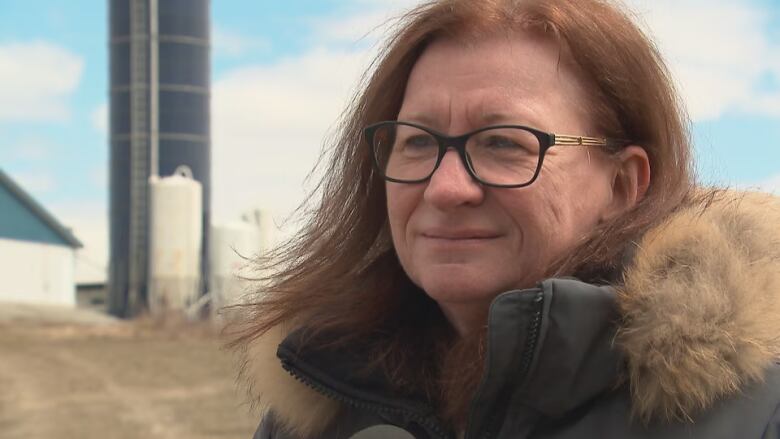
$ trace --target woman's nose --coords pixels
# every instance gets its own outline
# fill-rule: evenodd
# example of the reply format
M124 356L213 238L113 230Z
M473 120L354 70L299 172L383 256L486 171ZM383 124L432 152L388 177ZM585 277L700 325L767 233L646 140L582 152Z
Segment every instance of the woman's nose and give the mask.
M484 197L484 189L480 183L473 179L466 168L458 153L449 149L445 154L439 166L434 172L429 181L424 194L424 199L438 208L445 210L464 205L477 205L481 203Z

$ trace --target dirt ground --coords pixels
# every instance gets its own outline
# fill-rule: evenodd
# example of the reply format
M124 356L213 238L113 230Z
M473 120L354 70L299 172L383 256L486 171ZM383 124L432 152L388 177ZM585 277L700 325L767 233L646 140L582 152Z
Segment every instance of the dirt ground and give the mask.
M233 361L230 354L221 349L221 341L210 326L179 323L163 325L152 321L123 322L41 321L30 319L12 321L0 319L0 439L56 438L61 439L138 439L184 439L251 439L258 420L244 402L244 395L235 388Z

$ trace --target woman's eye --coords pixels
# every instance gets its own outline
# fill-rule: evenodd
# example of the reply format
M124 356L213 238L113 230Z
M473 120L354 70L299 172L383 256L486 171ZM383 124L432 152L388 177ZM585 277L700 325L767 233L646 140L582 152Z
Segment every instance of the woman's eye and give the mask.
M417 135L419 136L414 136L407 138L404 144L408 147L419 148L436 146L435 140L431 136Z
M500 136L491 136L490 138L486 139L485 146L492 148L503 149L514 149L523 148L523 146L509 138Z

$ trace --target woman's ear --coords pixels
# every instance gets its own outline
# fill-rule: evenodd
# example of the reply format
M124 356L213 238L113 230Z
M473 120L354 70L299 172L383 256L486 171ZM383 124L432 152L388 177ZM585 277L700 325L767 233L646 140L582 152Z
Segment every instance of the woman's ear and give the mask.
M630 145L621 150L615 157L616 166L612 184L612 200L605 212L602 219L608 219L619 215L635 206L643 198L649 187L651 175L650 162L646 150L639 145Z

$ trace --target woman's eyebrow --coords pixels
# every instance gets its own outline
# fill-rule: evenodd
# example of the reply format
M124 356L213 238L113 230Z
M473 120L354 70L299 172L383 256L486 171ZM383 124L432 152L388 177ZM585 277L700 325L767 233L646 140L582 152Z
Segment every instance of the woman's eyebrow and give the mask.
M522 125L537 128L541 127L540 121L536 120L532 115L527 112L491 112L487 113L483 113L479 118L479 123L483 125L492 125L503 124Z
M428 112L414 112L416 113L402 114L397 115L399 121L413 122L431 128L439 128L438 123Z
M504 124L521 125L542 129L545 126L529 111L527 111L523 108L519 108L511 111L493 111L475 114L476 118L469 118L469 122L473 128L479 128L484 126ZM417 111L411 113L399 114L397 118L400 121L413 122L430 128L441 129L441 122L434 116L435 112Z
M482 113L479 118L479 122L483 124L496 124L507 123L511 122L514 123L523 118L519 118L515 115L511 115L507 113L503 112L491 112L489 113Z
M520 100L500 96L493 99L484 99L477 103L472 107L467 109L467 116L470 123L480 126L502 124L526 125L536 128L540 128L544 125L537 110L524 99Z

